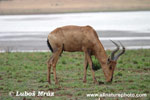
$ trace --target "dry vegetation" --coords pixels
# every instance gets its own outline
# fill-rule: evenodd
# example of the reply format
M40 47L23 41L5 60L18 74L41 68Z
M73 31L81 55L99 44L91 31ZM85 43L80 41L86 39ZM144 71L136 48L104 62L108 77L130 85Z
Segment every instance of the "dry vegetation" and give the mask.
M142 10L150 10L150 0L0 0L0 14L33 14L50 13L56 13L73 12L80 12L85 11L83 12L102 11L128 11L135 10L133 11Z

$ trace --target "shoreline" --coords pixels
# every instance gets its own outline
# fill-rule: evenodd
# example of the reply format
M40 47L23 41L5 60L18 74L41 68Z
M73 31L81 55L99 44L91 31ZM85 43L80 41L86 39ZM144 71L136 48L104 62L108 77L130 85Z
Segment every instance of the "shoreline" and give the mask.
M106 11L81 11L67 12L48 12L44 13L46 12L42 12L36 13L37 12L31 13L1 13L0 11L0 16L7 16L11 15L9 16L14 15L45 15L58 14L66 14L79 13L93 13L100 12L104 13L107 12L105 13L110 12L143 12L150 11L149 9L145 10L112 10L108 11L110 10Z
M48 34L44 34L46 35L26 35L20 36L16 35L12 36L6 36L2 37L7 40L3 41L0 41L1 48L0 49L0 53L7 52L48 52L49 50L46 44L46 42ZM143 32L137 34L136 32L118 31L97 31L98 36L100 37L100 41L101 41L105 49L106 50L110 50L114 49L114 45L110 42L110 39L117 42L120 41L125 45L128 50L148 49L150 49L150 44L149 39L145 39L145 37L150 37L150 34L145 33L141 33ZM14 41L10 40L13 39L14 39ZM121 39L124 38L123 40ZM19 39L21 40L16 40ZM23 40L26 39L28 40ZM111 32L111 36L110 34ZM35 39L32 39L33 38Z

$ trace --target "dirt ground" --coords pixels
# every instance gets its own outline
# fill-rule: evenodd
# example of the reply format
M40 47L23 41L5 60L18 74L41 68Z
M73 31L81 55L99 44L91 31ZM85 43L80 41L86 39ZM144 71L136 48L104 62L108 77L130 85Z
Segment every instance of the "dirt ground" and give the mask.
M8 14L42 14L57 13L74 12L85 12L102 11L135 11L150 10L150 0L0 0L0 13L1 15Z

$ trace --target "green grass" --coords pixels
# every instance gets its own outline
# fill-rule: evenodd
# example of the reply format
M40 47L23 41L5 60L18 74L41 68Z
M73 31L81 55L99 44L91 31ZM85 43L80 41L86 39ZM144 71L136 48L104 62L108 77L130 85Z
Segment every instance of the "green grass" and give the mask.
M47 71L47 67L46 63L51 54L51 53L47 52L43 53L0 53L0 100L23 100L21 99L28 100L50 100L48 99L57 100L94 100L98 98L91 97L87 97L86 94L91 93L131 93L140 94L145 93L149 96L146 98L138 98L140 100L150 100L150 50L128 50L118 61L117 67L114 74L114 81L110 84L105 84L97 85L93 84L90 68L88 68L87 73L87 83L82 83L83 75L83 71L84 57L83 53L76 53L78 52L72 53L64 52L60 58L57 65L56 70L58 78L60 85L55 85L54 83L53 74L51 75L52 83L51 85L48 84L46 79ZM55 96L51 97L18 97L14 96L9 96L10 91L15 93L17 91L22 92L26 91L30 92L35 91L51 91L55 93ZM105 81L104 75L101 68L100 70L95 71L96 77L98 81ZM92 56L95 66L99 66L94 56L93 58ZM116 98L104 98L107 100L115 100ZM137 98L128 98L130 100L137 100ZM118 98L119 100L123 100L126 98ZM106 53L110 55L110 50Z

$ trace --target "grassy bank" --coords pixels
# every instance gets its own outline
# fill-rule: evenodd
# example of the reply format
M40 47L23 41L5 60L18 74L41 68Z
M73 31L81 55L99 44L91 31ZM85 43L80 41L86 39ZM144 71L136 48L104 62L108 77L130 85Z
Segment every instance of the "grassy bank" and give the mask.
M137 94L144 93L148 94L148 98L128 98L128 100L149 100L150 98L150 50L129 50L119 59L118 63L117 68L114 75L114 81L110 84L94 85L92 79L91 73L89 67L87 73L87 83L82 83L83 75L83 63L84 59L83 53L66 53L68 52L63 53L57 65L57 71L58 79L60 83L59 85L55 85L52 77L52 85L48 85L46 77L47 70L46 63L47 59L50 57L51 53L48 52L44 53L0 53L0 100L50 100L48 99L55 100L92 100L96 98L92 97L87 97L86 94L91 93L133 93ZM18 97L14 96L17 90L18 91L22 92L26 91L30 92L35 91L51 91L55 93L55 96L51 97ZM98 81L105 81L103 73L101 69L95 72ZM114 98L104 98L107 100L114 100ZM117 98L120 100L124 100L126 98ZM9 92L14 92L10 97ZM107 51L108 55L111 52ZM94 61L94 56L93 59ZM53 78L53 73L52 76Z

